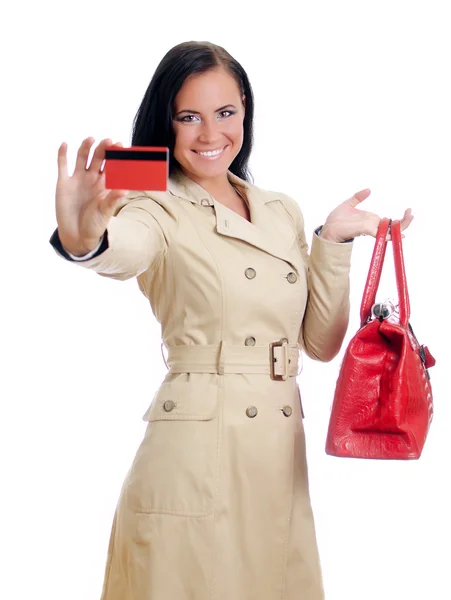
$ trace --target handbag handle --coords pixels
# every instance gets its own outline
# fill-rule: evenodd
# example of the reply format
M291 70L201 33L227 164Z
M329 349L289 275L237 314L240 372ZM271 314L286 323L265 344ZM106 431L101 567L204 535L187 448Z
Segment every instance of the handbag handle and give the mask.
M399 305L399 318L400 322L405 328L408 325L410 317L410 302L407 285L401 235L400 220L392 221L391 228L391 232L393 247L396 281L398 293Z
M387 218L383 218L380 222L376 238L376 240L372 256L361 305L360 314L361 322L360 326L363 326L371 314L371 309L375 302L376 293L379 286L386 249L387 244L386 239L391 220Z
M389 227L391 232L392 239L396 281L398 295L400 324L407 328L410 317L410 304L405 271L400 224L400 220L392 221L387 218L383 218L380 222L363 296L361 306L360 314L362 327L370 316L372 307L374 305L377 291L379 286L386 249L387 244L386 237Z

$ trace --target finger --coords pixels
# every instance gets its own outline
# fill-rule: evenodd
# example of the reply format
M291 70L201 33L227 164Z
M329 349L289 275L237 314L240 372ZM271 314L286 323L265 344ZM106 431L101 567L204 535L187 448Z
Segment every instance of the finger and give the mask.
M411 216L407 219L403 219L400 224L401 226L401 231L405 230L412 222L414 217L412 216Z
M362 230L359 235L371 235L372 237L376 237L381 219L378 215L370 212L362 212L363 219Z
M409 208L407 209L406 209L404 213L402 221L403 220L408 219L411 215L412 214L412 210Z
M373 229L371 235L376 238L378 233L379 229L382 219L376 215L375 215L377 218L377 222L373 220ZM389 227L386 234L385 241L391 241L392 237L391 236L391 232L390 227Z
M370 194L371 190L367 188L365 189L355 193L352 197L345 201L348 204L354 207L355 207L361 202L367 198Z
M94 152L92 160L89 169L95 172L100 172L101 165L105 159L105 148L112 145L112 141L109 137L100 142Z
M386 237L386 241L392 241L392 238L390 234L388 233ZM401 234L401 238L404 239L405 237L405 235Z
M107 161L103 160L99 172L102 176L103 175L105 171L105 166L106 162ZM123 144L120 142L116 142L111 144L113 146L123 147Z
M75 168L75 173L80 172L86 169L88 156L89 156L90 149L95 140L91 136L82 141L78 151Z
M58 150L58 156L57 160L58 168L58 179L68 178L67 159L67 145L64 141L60 146Z
M404 216L400 223L401 227L401 231L405 230L411 223L413 221L414 217L411 213L411 209L407 209L405 212Z

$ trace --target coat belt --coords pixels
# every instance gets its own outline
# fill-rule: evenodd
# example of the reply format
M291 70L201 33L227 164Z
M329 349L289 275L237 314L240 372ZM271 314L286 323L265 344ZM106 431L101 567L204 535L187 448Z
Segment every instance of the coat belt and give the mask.
M243 373L270 374L270 361L275 357L274 368L275 374L280 376L286 372L285 349L281 346L274 347L271 354L269 345L262 346L228 345L225 341L218 345L185 345L168 347L168 356L165 362L171 373L185 373L189 372L198 373L202 372L223 374L228 373ZM302 363L299 345L287 345L288 367L288 377L294 377L299 374Z

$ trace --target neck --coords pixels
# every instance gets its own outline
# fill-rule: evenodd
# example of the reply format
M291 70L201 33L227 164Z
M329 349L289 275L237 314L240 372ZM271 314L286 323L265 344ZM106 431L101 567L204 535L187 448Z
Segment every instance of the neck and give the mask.
M227 173L216 177L204 178L199 177L194 174L184 170L181 170L185 175L204 189L214 197L218 197L230 195L235 190L229 178Z

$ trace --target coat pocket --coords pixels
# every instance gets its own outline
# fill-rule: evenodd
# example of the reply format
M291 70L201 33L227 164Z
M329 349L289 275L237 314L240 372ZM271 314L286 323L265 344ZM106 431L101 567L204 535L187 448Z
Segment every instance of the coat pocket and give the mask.
M126 503L133 512L168 514L184 516L205 516L212 513L216 478L218 446L218 389L217 385L186 382L168 382L161 385L143 418L148 423L144 437L138 449L127 478L126 493Z

